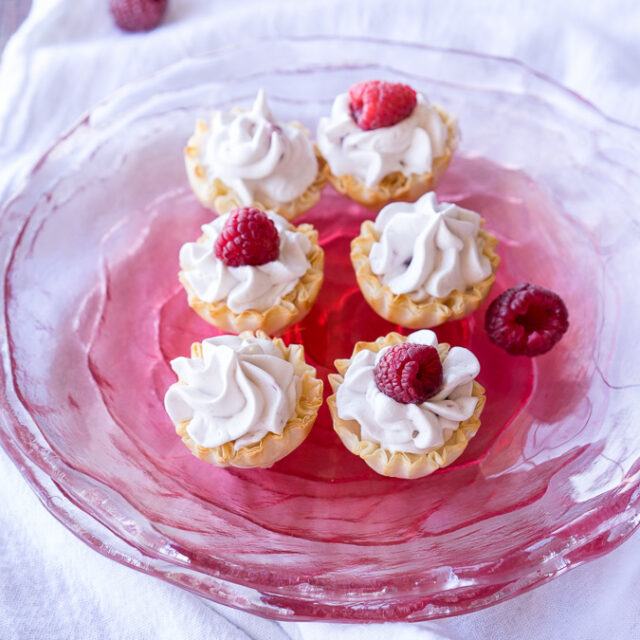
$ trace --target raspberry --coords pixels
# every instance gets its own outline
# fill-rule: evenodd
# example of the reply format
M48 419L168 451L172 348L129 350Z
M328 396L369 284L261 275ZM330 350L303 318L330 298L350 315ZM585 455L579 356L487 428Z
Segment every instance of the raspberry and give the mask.
M420 404L436 393L442 384L443 372L441 363L437 349L431 346L410 343L405 343L395 345L386 350L380 358L374 369L374 379L379 390L396 401L405 404L411 403Z
M258 266L276 260L279 254L279 235L274 223L264 212L254 207L241 207L230 212L221 232L215 242L214 248L215 256L220 259L228 266L236 266L247 265Z
M121 29L127 31L144 31L153 29L159 24L165 12L167 0L110 0L110 9L116 25Z
M407 85L376 80L357 83L351 87L349 93L352 116L359 127L364 130L370 130L394 125L409 116L415 107L417 100L415 91Z
M549 351L560 339L567 330L569 325L567 309L563 301L556 293L536 285L523 283L504 292L493 301L486 312L485 327L491 341L513 355L535 356Z

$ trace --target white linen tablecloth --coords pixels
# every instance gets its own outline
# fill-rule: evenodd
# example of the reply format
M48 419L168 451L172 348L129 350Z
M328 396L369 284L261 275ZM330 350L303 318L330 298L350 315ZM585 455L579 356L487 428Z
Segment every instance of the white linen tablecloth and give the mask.
M470 50L517 58L580 93L608 115L640 127L640 7L634 0L553 2L445 1L334 0L268 1L169 0L168 14L160 28L145 34L123 34L114 27L105 0L35 0L29 17L7 45L0 66L0 205L7 201L44 150L90 106L117 88L183 57L252 38L329 34L374 36ZM414 639L503 639L628 640L640 638L640 533L603 558L576 569L538 589L483 611L429 623L364 626L273 622L209 602L102 557L75 538L43 508L4 452L0 454L0 640L125 639L179 640L185 638L296 640Z

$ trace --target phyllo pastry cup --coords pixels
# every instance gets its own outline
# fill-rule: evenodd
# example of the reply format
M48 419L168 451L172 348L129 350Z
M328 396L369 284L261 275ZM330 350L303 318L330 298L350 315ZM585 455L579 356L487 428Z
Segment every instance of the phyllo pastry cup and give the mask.
M433 160L429 170L419 174L405 174L400 171L395 171L383 177L381 181L369 188L365 182L349 174L338 176L332 174L328 164L324 163L324 171L329 182L337 191L364 206L375 209L394 201L414 201L427 192L433 190L448 167L452 156L459 142L459 133L456 118L451 115L438 105L432 104L446 128L447 136L443 152Z
M494 250L498 243L497 238L481 227L478 233L478 246L491 264L492 273L482 280L469 285L463 291L455 289L443 298L427 296L419 300L414 299L408 294L394 294L371 269L369 257L373 245L379 241L381 235L372 221L367 220L362 223L360 235L352 240L350 256L358 284L365 299L378 315L395 324L414 329L434 327L445 322L460 319L475 311L487 297L495 280L495 273L501 260Z
M206 168L201 159L210 133L210 126L203 120L198 120L193 134L189 139L184 151L185 167L192 190L202 205L220 215L242 206L254 206L261 209L274 211L288 220L293 220L316 204L327 181L324 159L314 147L317 171L314 179L298 197L286 202L280 202L264 194L249 201L243 198L219 177L208 177ZM292 122L288 124L302 131L308 136L308 131L300 123Z
M272 336L300 321L309 312L316 300L322 285L324 273L324 252L318 243L318 232L310 224L302 224L296 227L290 224L291 229L303 234L311 241L311 248L307 256L310 265L293 289L280 298L275 304L264 310L248 309L238 313L231 310L224 300L216 302L207 302L200 299L186 278L184 269L179 272L179 279L188 294L188 304L206 321L224 331L238 334L244 331L262 331ZM205 242L204 234L197 242Z
M474 380L472 394L478 401L471 417L461 422L443 445L421 454L387 450L381 444L365 439L361 435L361 425L355 420L345 420L339 417L336 401L336 395L354 356L364 349L377 353L384 348L405 342L407 337L392 332L372 342L356 342L351 358L336 360L334 364L338 373L327 376L334 393L326 399L333 421L333 426L345 447L352 453L360 457L368 466L381 475L406 479L414 479L426 476L440 468L448 466L460 456L480 426L480 417L486 401L483 387ZM442 362L451 348L449 344L440 343L437 348Z
M301 345L293 344L287 347L280 338L271 338L273 343L281 353L283 358L293 365L295 375L300 379L300 388L294 410L280 434L270 432L256 442L236 448L234 440L218 446L209 448L200 446L192 439L188 432L189 421L174 423L177 433L184 443L195 456L208 463L222 467L232 466L242 468L269 467L289 454L303 442L309 433L316 419L323 397L323 382L316 377L316 370L305 362L304 349ZM202 343L193 343L191 349L191 358L202 358ZM265 333L258 331L254 337L270 339ZM253 332L244 332L240 337L254 336Z

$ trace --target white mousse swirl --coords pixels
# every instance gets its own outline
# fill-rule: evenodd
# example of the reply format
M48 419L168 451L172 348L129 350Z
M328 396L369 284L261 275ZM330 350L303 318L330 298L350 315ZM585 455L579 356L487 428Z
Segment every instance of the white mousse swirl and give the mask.
M202 358L179 357L171 361L171 366L179 380L169 388L165 396L165 409L174 423L189 421L185 431L198 446L210 448L233 442L235 449L257 442L270 432L280 434L294 412L300 388L300 379L295 375L293 366L270 339L226 335L202 340Z
M317 143L334 176L350 175L365 183L367 187L373 187L388 174L398 171L405 175L422 174L430 171L434 159L444 154L448 134L447 128L438 113L421 94L417 94L417 105L409 116L394 125L365 131L357 125L351 114L349 93L337 95L332 107L331 115L320 119L317 131Z
M186 243L180 248L179 258L183 276L200 300L213 303L223 301L235 313L241 313L249 309L263 311L277 304L281 298L294 288L300 279L310 267L310 262L307 256L312 247L309 238L303 233L297 231L284 218L273 212L267 210L266 214L274 223L280 238L279 257L275 260L258 266L244 265L235 267L229 266L215 256L214 245L230 213L218 217L210 223L202 226L203 236L200 241Z
M462 422L471 417L478 401L472 394L474 378L478 375L480 368L477 358L467 349L460 347L452 347L443 361L443 384L437 394L420 404L404 404L396 401L379 390L374 380L374 368L388 346L377 353L364 349L352 358L350 365L337 392L336 403L339 417L345 420L356 420L360 425L360 439L378 443L383 448L391 452L423 453L441 447ZM412 333L408 338L409 342L437 347L437 339L434 331L423 330Z
M273 204L290 202L302 195L316 177L318 165L313 146L305 131L291 124L282 123L274 119L267 105L264 93L261 89L251 110L234 112L214 111L207 137L200 150L200 164L205 167L207 178L211 180L218 178L235 192L245 206L265 199Z
M414 203L392 203L382 208L375 221L375 228L380 234L379 241L372 246L369 257L371 269L394 294L407 294L417 302L430 296L440 298L447 296L454 290L464 291L468 286L483 280L492 273L491 263L483 253L478 234L481 224L481 217L476 213L449 203L438 203L434 192L429 192Z

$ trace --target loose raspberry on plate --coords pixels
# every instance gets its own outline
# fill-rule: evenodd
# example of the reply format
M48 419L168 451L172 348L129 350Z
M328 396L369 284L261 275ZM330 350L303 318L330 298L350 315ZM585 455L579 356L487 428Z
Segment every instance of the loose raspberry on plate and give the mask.
M254 207L241 207L230 212L221 233L215 241L214 250L215 256L220 259L228 266L238 266L247 265L258 266L278 259L280 241L278 232L272 220L262 211Z
M376 80L360 82L352 86L349 92L351 112L355 121L361 129L368 130L391 126L406 118L411 114L417 103L416 93L410 86L397 83Z
M406 342L389 347L383 354L374 369L374 379L378 389L386 395L403 404L413 403L420 404L436 393L442 384L443 370L437 349L431 346L410 343Z
M110 0L110 9L116 25L121 29L128 31L144 31L153 29L159 24L165 12L167 0Z
M561 298L555 293L542 287L527 283L523 283L504 292L493 301L486 312L485 327L491 341L513 355L522 355L533 356L545 353L556 344L567 330L569 325L567 308Z

